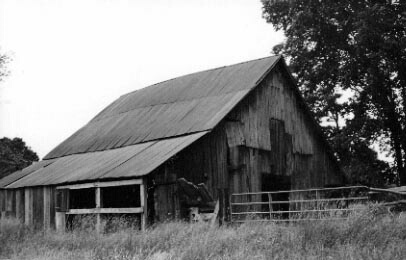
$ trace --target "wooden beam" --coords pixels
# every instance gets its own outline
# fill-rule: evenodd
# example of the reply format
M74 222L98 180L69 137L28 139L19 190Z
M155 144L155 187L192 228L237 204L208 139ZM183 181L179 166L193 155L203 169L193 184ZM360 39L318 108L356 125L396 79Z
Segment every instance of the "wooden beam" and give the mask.
M141 207L137 207L139 208L104 208L84 209L71 209L65 214L106 214L125 213L129 213L127 214L134 213L143 213L143 208Z
M219 200L217 200L215 206L215 207L212 218L210 221L210 225L213 226L215 225L217 217L218 217L219 209Z
M140 187L140 196L142 212L141 217L141 230L144 231L146 230L148 214L147 213L147 190L145 186L146 186L146 180L144 177L144 182Z
M101 194L100 187L97 187L95 191L95 198L96 208L101 208Z
M219 224L220 226L223 225L224 219L224 198L223 189L220 189L219 187L218 192L219 208L218 216L219 220Z
M43 188L43 208L44 212L43 213L44 217L43 221L44 227L44 229L49 229L51 226L51 188L46 186L44 187Z
M17 190L16 191L16 217L19 221L24 222L24 207L23 194L24 190L19 189Z
M97 187L95 191L95 195L96 209L99 210L100 210L101 204L101 194L100 187ZM101 231L101 218L100 213L97 213L96 216L96 230L99 234Z
M142 179L134 179L132 180L110 181L111 182L99 182L87 183L79 184L65 185L56 187L56 189L82 189L87 188L106 187L118 186L133 185L138 185L142 184Z
M66 216L65 212L55 212L55 224L56 230L60 232L64 232L65 231L66 223Z
M33 195L32 188L26 188L28 187L24 188L25 206L25 219L24 223L29 226L32 226L33 224Z
M6 211L10 213L9 214L14 211L13 206L13 202L15 190L6 190Z
M272 213L273 209L272 202L272 195L270 194L268 194L268 203L269 211L270 219L271 219L273 218Z

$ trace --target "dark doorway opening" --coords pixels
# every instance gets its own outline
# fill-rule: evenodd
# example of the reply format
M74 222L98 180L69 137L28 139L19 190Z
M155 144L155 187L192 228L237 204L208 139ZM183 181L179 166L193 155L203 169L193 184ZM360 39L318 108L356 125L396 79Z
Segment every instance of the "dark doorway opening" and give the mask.
M291 180L289 176L277 175L268 173L264 173L262 176L262 191L286 191L291 189ZM269 195L265 193L262 197L262 201L267 202L271 200L273 204L268 205L264 205L264 210L268 210L273 212L284 211L289 211L289 203L287 203L289 200L289 192L284 192L282 193L274 193ZM284 212L282 213L276 213L272 214L272 218L289 218L289 212Z

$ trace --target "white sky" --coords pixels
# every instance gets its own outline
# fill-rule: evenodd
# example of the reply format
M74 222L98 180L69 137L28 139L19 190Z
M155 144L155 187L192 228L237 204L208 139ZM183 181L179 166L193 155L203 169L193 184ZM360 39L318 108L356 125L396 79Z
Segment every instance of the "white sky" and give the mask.
M124 1L114 0L69 0L65 1L53 0L0 0L0 41L1 51L10 54L13 60L8 66L11 74L0 86L0 137L22 137L30 147L42 157L58 144L84 125L101 110L121 95L139 88L181 75L270 55L271 48L283 40L282 33L275 33L272 26L262 19L261 0L192 0L179 0L175 1L163 0Z

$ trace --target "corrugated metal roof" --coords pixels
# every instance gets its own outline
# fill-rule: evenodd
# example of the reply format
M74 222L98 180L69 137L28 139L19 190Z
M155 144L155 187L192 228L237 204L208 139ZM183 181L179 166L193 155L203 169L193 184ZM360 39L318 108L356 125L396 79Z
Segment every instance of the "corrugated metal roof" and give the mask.
M274 56L187 75L150 86L122 96L97 115L96 117L49 153L44 159L56 158L72 154L106 150L166 138L213 129L249 91L257 85L263 77L279 60L281 56Z
M47 166L56 160L54 159L50 159L52 160L48 160L37 162L35 162L29 166L21 170L7 176L1 179L0 180L0 188L3 188L11 183L12 183L30 174L39 169Z
M114 178L122 178L139 177L148 174L177 153L207 133L207 131L184 136L147 142L115 149L79 154L75 154L51 160L41 161L38 166L31 169L30 173L10 184L5 188L18 188L30 186L52 185L94 180L98 180Z

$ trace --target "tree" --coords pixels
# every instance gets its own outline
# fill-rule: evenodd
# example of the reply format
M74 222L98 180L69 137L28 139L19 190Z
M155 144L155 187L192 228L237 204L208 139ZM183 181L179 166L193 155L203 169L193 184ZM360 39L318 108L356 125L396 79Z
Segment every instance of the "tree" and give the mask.
M406 185L406 1L370 0L296 0L287 1L263 0L263 17L278 30L283 30L287 38L283 44L275 47L274 52L281 53L288 57L294 75L307 102L320 122L324 119L332 123L324 130L334 147L341 162L349 164L344 167L356 165L355 159L364 160L362 152L372 155L373 151L367 151L371 144L378 142L383 150L388 150L395 158L396 170L400 184ZM351 93L351 97L343 103L340 99L342 92ZM382 170L372 167L373 175ZM337 146L343 143L348 143L347 148ZM344 160L345 156L352 156L352 160ZM382 167L382 163L375 160L369 165L379 163ZM353 154L356 149L361 149L359 153Z
M30 149L21 138L17 138L11 139L5 137L0 140L0 179L14 172L22 169L28 166L34 162L39 160L37 154Z

